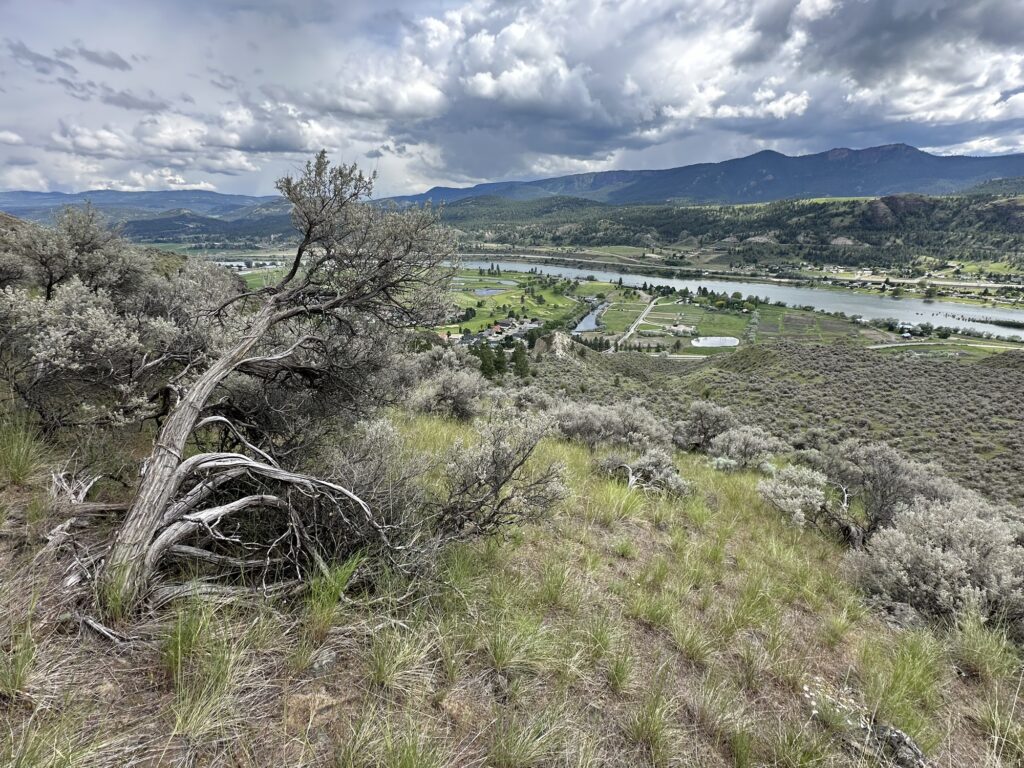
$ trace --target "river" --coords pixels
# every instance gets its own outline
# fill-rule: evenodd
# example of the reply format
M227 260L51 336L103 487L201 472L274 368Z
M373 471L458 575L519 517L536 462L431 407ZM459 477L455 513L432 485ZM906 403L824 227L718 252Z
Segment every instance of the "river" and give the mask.
M601 282L616 282L621 279L623 284L636 287L645 284L670 286L679 290L686 288L695 293L700 286L716 293L733 293L738 291L745 296L753 295L770 302L783 302L791 306L811 306L817 309L870 319L894 319L901 322L966 329L1005 338L1022 338L1022 332L984 321L990 319L1024 322L1024 310L979 306L914 298L894 298L879 294L863 294L844 289L834 290L786 284L736 280L706 279L676 279L659 276L625 273L551 265L507 262L462 261L459 266L469 269L486 269L493 264L505 272L527 272L534 269L543 274L574 278L592 277Z

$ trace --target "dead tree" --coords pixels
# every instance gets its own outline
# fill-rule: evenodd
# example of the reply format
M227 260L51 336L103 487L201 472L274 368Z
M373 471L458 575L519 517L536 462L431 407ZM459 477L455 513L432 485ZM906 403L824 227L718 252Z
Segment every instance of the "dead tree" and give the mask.
M135 608L149 587L156 567L166 556L192 556L207 563L227 556L183 543L200 530L216 541L220 523L246 514L259 521L279 520L290 538L318 568L324 566L296 511L296 504L326 504L342 513L363 516L360 525L374 527L373 511L346 488L284 466L274 458L277 440L253 427L258 414L233 408L229 397L218 397L231 378L248 377L265 384L294 382L314 389L322 381L346 377L343 362L352 348L366 347L366 333L379 338L402 329L436 322L450 274L444 265L453 257L452 242L429 209L391 210L365 203L373 182L352 166L331 166L323 151L295 178L286 175L276 186L292 206L293 222L299 234L299 242L282 278L274 286L233 296L213 313L210 322L222 322L229 340L217 356L189 361L187 383L175 382L173 395L126 518L118 531L100 574L98 598L109 615L121 615ZM235 450L206 451L188 457L186 447L198 433L217 429L234 443ZM224 490L236 486L247 490L225 499ZM271 560L270 545L259 547L259 556ZM357 364L348 377L359 376Z

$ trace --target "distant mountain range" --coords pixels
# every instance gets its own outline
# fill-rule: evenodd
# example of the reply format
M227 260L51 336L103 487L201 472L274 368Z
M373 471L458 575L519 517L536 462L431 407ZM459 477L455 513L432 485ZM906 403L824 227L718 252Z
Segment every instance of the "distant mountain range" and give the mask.
M465 188L436 187L421 194L393 197L379 201L403 206L427 203L449 203L447 217L454 221L472 211L458 211L478 200L490 208L502 201L548 203L556 207L581 205L751 203L798 198L872 197L905 193L940 195L967 191L1004 196L1021 187L1019 177L1024 177L1024 154L982 157L933 155L901 143L859 150L837 149L817 154L792 157L770 151L717 163L704 163L663 170L613 171L572 175L532 181L487 183ZM291 233L289 206L278 196L233 195L187 190L140 192L97 190L78 193L0 192L0 211L24 219L46 221L62 206L91 202L134 239L150 241L178 241L255 239ZM527 209L510 205L509 215L521 214Z
M115 218L120 218L117 213L123 211L133 215L162 213L170 210L181 209L212 216L226 216L255 205L280 203L280 196L255 197L244 195L234 195L198 190L186 190L127 192L111 190L93 190L77 193L13 191L9 192L0 191L0 209L13 215L34 220L47 218L52 211L68 205L79 205L89 202Z
M992 179L1024 175L1024 154L981 157L932 155L902 143L859 150L841 149L794 157L768 150L744 157L717 163L704 163L662 170L612 171L572 175L532 181L488 183L465 188L436 187L421 194L392 198L395 202L413 204L451 202L473 197L494 196L516 200L532 200L558 196L576 197L613 204L678 202L685 203L750 203L795 198L880 196L900 193L949 194Z

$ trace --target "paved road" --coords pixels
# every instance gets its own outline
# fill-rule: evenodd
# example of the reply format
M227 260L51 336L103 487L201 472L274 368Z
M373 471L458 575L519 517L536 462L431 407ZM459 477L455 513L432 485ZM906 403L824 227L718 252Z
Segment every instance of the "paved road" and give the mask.
M655 297L643 311L626 332L618 341L619 344L625 342L635 331L641 323L645 320L647 316L657 303L657 297Z

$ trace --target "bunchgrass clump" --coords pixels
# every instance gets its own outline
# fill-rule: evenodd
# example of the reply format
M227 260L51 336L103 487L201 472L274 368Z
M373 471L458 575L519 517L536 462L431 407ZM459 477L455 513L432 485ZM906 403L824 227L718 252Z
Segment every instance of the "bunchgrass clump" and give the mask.
M666 691L665 681L660 679L655 682L636 707L627 714L623 727L624 734L628 741L639 747L654 766L667 766L672 755L676 734L675 720L676 704Z
M307 641L313 645L319 645L325 639L337 616L338 605L354 574L362 561L361 556L356 555L313 579L305 597L304 635Z
M993 758L992 765L1024 765L1024 722L1022 718L1020 693L1024 689L1021 685L1022 678L1010 686L1010 696L1002 691L993 691L980 706L975 715L975 720L988 741L988 754Z
M822 631L822 639L826 646L830 648L836 648L846 636L854 624L855 618L845 609L834 613L830 613L825 620Z
M239 716L233 698L243 670L243 660L251 643L248 633L233 620L229 612L219 612L209 604L197 599L185 602L178 607L172 626L161 647L163 665L173 684L174 696L171 707L175 733L194 739L202 738L206 734L221 731Z
M367 680L371 686L383 691L408 694L419 684L428 681L430 674L430 670L425 663L431 648L430 642L422 633L402 627L389 627L373 633L366 656Z
M36 432L24 417L16 416L0 417L0 488L7 485L25 486L38 477L42 469L46 454L44 445L38 437Z
M948 664L944 647L933 634L922 630L901 633L890 646L882 645L875 636L867 640L861 650L858 671L867 707L875 718L904 730L925 749L933 747L941 736L936 730L933 715L941 702L943 688L947 682Z
M578 607L581 597L577 583L573 577L571 567L564 562L548 562L542 571L536 595L536 599L541 606L548 608L555 608L560 607L572 611Z
M635 590L628 603L627 610L630 616L656 629L665 629L671 625L675 617L678 604L678 600L672 595L668 593L653 593L641 587Z
M409 717L399 728L388 719L380 732L374 751L375 761L371 764L378 768L443 768L452 762L450 751L447 746L429 733L413 717Z
M618 642L616 649L608 661L607 674L609 686L617 694L624 694L631 685L632 675L635 659L631 649L626 641Z
M9 635L0 642L0 700L14 701L25 693L29 677L36 659L37 647L32 628L31 616L11 626Z
M596 661L606 658L614 646L616 635L616 625L611 615L606 609L596 613L589 618L585 630L585 635L591 658Z
M634 560L637 556L637 549L633 541L627 538L623 538L614 544L613 549L614 553L619 557L625 560Z
M547 637L540 623L527 618L491 617L490 626L483 629L481 640L481 650L488 665L494 672L507 676L513 676L534 672L543 664L546 654Z
M44 713L38 710L18 726L11 721L0 727L0 764L7 768L76 768L83 765L94 764L95 757L101 746L101 736L84 728L79 713Z
M750 723L743 695L726 681L708 675L695 691L688 703L688 709L703 732L713 741L725 747L735 744L742 746L744 751L749 746L747 737L740 735L749 733Z
M612 529L621 521L638 516L643 506L643 497L637 492L611 480L602 480L592 485L585 499L584 514L587 520L597 523L607 529Z
M673 643L679 652L689 661L698 666L704 666L710 661L716 649L716 644L710 635L702 629L701 623L691 617L672 621L670 632Z
M558 752L562 744L564 732L561 715L553 711L543 711L533 716L517 714L502 715L495 726L486 764L495 768L532 768L543 765Z
M956 627L951 635L951 650L954 663L963 673L987 683L997 682L1013 675L1020 667L1021 661L1013 644L1000 627L991 625L975 612L970 612L959 619Z
M829 764L831 753L828 741L805 722L802 726L784 725L768 739L766 751L770 757L770 764L782 768L814 768Z

